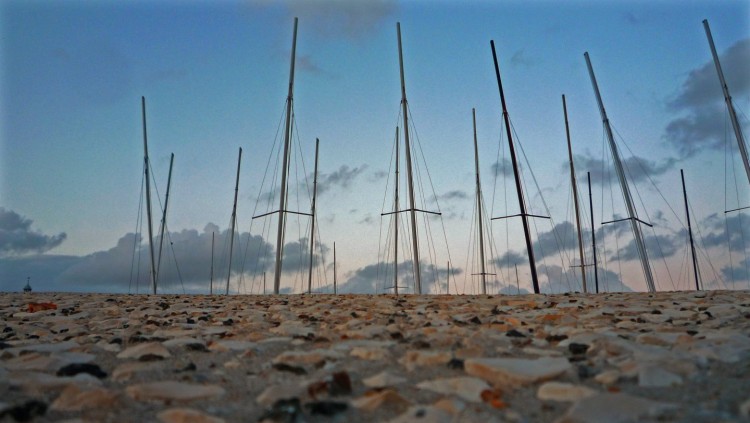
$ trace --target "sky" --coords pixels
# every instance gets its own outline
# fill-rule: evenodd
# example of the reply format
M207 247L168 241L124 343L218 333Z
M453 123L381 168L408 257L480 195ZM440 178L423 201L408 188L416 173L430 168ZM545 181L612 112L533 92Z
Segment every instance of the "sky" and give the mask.
M293 100L293 123L288 210L309 214L316 138L320 139L313 289L330 293L334 279L333 250L336 243L336 278L339 292L392 292L392 226L393 187L395 129L402 119L396 23L400 21L418 209L442 212L441 217L418 214L424 293L471 293L479 293L476 233L472 108L476 108L476 126L485 218L519 213L489 41L494 39L530 213L552 217L532 220L532 238L543 292L581 290L561 96L565 94L583 217L583 235L590 288L593 272L586 172L591 172L601 290L646 290L628 223L600 224L626 217L583 53L589 52L604 103L624 161L640 218L655 225L643 230L659 290L692 289L679 169L684 169L704 288L750 289L748 211L723 212L750 204L747 184L702 23L708 19L732 97L746 133L750 104L750 3L744 1L333 1L29 1L5 0L0 7L0 291L16 291L29 282L37 291L148 292L148 235L143 218L143 136L141 98L145 96L155 229L158 233L171 153L175 155L158 289L165 293L224 291L230 273L230 292L261 293L263 271L272 289L278 214L253 220L253 216L279 209L280 162L294 17L299 18ZM491 293L532 291L523 231L518 217L484 222ZM310 218L288 213L281 287L287 293L306 289ZM229 273L229 234L239 147L243 149L238 192L237 235ZM398 257L401 292L414 292L412 260L404 243ZM402 140L400 209L408 208ZM410 238L407 213L400 213L399 244Z

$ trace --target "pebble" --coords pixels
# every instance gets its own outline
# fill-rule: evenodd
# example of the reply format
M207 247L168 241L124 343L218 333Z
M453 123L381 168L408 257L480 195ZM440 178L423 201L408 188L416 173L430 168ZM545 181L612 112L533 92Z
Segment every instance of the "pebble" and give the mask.
M118 401L118 393L104 388L97 388L83 389L76 385L68 385L51 405L51 409L63 411L78 411L88 408L110 408Z
M117 358L124 359L136 359L141 360L153 357L157 359L162 359L171 357L171 355L167 349L161 343L155 342L148 343L142 343L128 348L117 354Z
M158 412L157 417L162 423L224 423L225 420L215 417L209 415L197 410L188 408L172 408Z
M190 401L194 400L218 397L224 395L225 391L223 388L217 385L202 385L173 381L162 381L128 386L125 391L132 399L143 401L162 401L166 402L177 401Z
M597 394L597 391L582 385L575 385L568 383L551 381L541 384L537 391L537 397L541 400L548 400L566 402L571 402L590 397Z
M465 360L464 365L467 374L482 378L498 387L517 387L554 378L571 369L571 363L564 357L544 357L536 359L502 358L482 358Z
M594 423L603 422L620 423L641 421L647 418L656 419L667 415L675 409L678 405L662 402L649 400L623 393L602 393L581 399L571 406L565 415L555 422L560 423Z
M443 394L455 395L467 401L478 403L482 402L481 396L482 392L491 388L486 382L478 378L470 377L457 377L451 378L439 379L422 382L416 385L419 388Z

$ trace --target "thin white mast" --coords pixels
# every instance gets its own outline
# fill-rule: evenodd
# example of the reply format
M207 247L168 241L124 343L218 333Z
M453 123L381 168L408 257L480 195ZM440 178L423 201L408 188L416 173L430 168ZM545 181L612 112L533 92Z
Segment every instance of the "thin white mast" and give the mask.
M481 292L483 295L487 293L486 286L486 276L484 250L482 211L481 194L480 175L478 153L478 149L476 125L475 109L472 107L473 135L475 159L476 190L477 212L477 221L479 236L479 244L481 268Z
M566 134L571 176L571 181L573 193L574 205L579 248L580 265L581 269L582 277L583 292L588 293L587 288L582 237L578 195L576 178L572 151L566 102L565 95L562 95L562 101L563 105Z
M231 225L230 234L229 232L230 239L229 262L226 288L225 293L227 296L229 292L229 288L231 273L231 268L233 252L233 246L235 229L236 221L236 212L239 180L242 151L242 149L240 146L239 151L235 189L233 207L230 227Z
M289 161L292 119L291 118L293 98L294 73L295 67L296 45L298 19L295 16L294 23L292 48L291 53L291 61L286 113L285 134L284 152L280 193L279 220L277 233L276 254L274 281L274 294L279 294L281 273L282 269L283 248L286 216L286 199L287 177Z
M735 111L730 93L726 82L724 76L715 47L708 22L705 18L703 22L704 27L708 40L717 72L724 95L726 105L729 112L731 121L745 169L748 180L750 183L750 163L743 134Z
M408 121L408 105L406 95L402 50L400 22L397 25L398 47L399 54L400 74L402 99L401 100L403 118L407 172L408 187L410 206L409 204L413 250L413 264L415 279L415 294L422 294L421 283L420 265L416 219L416 209L414 193L411 154Z
M313 263L315 220L315 214L317 185L318 167L318 159L319 139L316 138L315 159L314 172L313 191L311 211L311 225L310 248L309 270L308 277L308 294L311 294L312 273Z
M647 253L640 227L637 222L642 222L636 215L631 196L624 171L614 139L611 127L601 97L589 56L587 51L584 54L592 83L596 96L609 144L613 157L614 166L620 183L628 214L627 220L630 220L631 226L634 236L641 264L644 274L649 292L655 292L655 286ZM611 222L602 222L605 223L613 223Z
M157 282L155 260L153 240L152 213L150 190L150 181L149 170L150 166L148 154L146 120L146 110L145 97L142 96L142 115L143 129L144 151L144 167L146 183L146 192L147 214L148 222L149 242L151 265L151 271L152 293L156 295L157 287Z
M395 178L394 223L394 292L397 297L398 295L398 240L399 209L399 135L399 129L396 125L396 146L395 144L396 151Z
M215 232L212 232L211 260L210 275L210 295L213 295L213 286L214 264L214 248Z
M336 257L336 244L334 241L333 245L334 265L333 277L334 295L338 294L337 293L337 278Z
M157 265L157 281L160 274L160 266L161 262L162 252L164 233L166 226L166 220L168 205L169 196L171 184L171 180L174 157L174 153L171 154L170 162L167 187L166 191L164 208L161 222L160 235L160 240L158 256Z

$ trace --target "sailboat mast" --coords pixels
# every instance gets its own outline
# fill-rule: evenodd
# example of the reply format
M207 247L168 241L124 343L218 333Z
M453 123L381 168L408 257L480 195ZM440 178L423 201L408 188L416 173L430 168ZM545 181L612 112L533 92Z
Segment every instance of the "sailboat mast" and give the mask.
M592 252L593 256L595 285L595 292L599 293L598 266L596 250L596 241L594 221L594 216L592 196L590 172L587 172L588 185L589 201L590 210L591 216L592 240L593 251Z
M502 106L502 110L509 146L520 210L520 216L522 220L528 256L529 258L533 287L536 294L540 293L540 289L538 279L533 248L532 246L527 212L522 189L521 183L512 135L500 74L494 41L490 40L496 74Z
M565 95L562 95L562 99L564 114L565 125L571 176L571 180L573 195L579 248L579 253L582 278L583 292L588 293L587 288L583 246L578 196L576 178L571 143Z
M699 276L694 243L693 235L691 225L690 215L687 196L683 169L680 169L681 178L687 221L690 244L691 250L692 262L694 271L695 281L696 290L700 290L699 283Z
M419 251L416 221L416 209L414 193L412 165L410 143L408 121L408 105L406 95L404 71L401 37L400 22L397 25L398 47L399 55L400 75L402 99L401 100L404 130L408 188L410 205L409 206L414 259L415 291L416 294L422 294L421 281Z
M399 127L396 125L396 146L395 181L394 208L394 292L397 297L398 295L398 247L399 201L399 167L400 163L399 156Z
M724 76L715 47L708 22L705 18L703 22L704 27L711 50L713 58L724 96L726 105L730 115L730 118L735 135L748 180L750 183L750 162L742 130L737 117L730 93L726 82Z
M210 295L213 295L213 286L214 264L214 250L215 232L212 232L211 256L210 278Z
M333 277L334 291L334 295L338 294L337 293L337 278L336 257L336 246L335 241L333 245L334 261Z
M475 164L476 188L477 214L477 221L479 236L479 242L481 278L481 292L483 295L487 293L486 286L486 276L484 250L483 227L482 213L481 194L480 176L478 152L475 109L472 107L473 133Z
M276 254L274 281L274 294L279 294L282 267L283 247L286 217L286 212L285 205L286 199L287 179L289 160L292 124L291 114L292 112L294 76L296 51L296 44L298 20L295 16L294 22L293 39L291 54L290 75L289 81L286 114L284 152L280 193L279 220L277 233Z
M647 254L645 245L633 204L631 196L623 168L615 142L609 120L604 107L589 56L587 51L584 54L592 83L596 96L608 141L613 157L614 166L620 183L628 214L628 218L630 221L642 267L646 280L647 285L649 292L655 292L655 286Z
M313 261L314 243L315 225L315 213L316 197L317 187L318 165L318 159L319 139L316 137L315 159L314 172L313 191L311 213L311 225L310 248L309 270L308 275L308 294L312 293L311 292L312 275Z
M150 191L150 179L149 172L150 166L148 153L147 138L146 111L145 97L142 96L142 115L143 129L144 151L144 168L146 183L146 196L149 242L151 265L151 271L152 293L156 295L157 283L153 237L152 211Z
M233 246L235 229L236 221L236 212L239 180L242 151L242 149L240 146L239 152L234 197L233 207L231 219L230 240L229 258L228 263L229 261L227 280L225 293L227 296L229 292L229 288L231 273L231 268L233 252Z
M157 265L157 283L160 273L160 268L162 253L163 242L164 234L166 226L166 220L168 205L169 196L171 184L171 180L174 157L174 153L172 153L170 159L170 163L168 175L168 179L163 213L161 223L160 236L160 240L158 256Z

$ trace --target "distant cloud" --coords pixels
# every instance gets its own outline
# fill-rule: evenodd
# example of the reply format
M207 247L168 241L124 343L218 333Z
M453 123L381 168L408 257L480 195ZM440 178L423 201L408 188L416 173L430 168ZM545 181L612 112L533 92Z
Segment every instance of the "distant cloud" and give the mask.
M648 255L650 260L666 258L673 256L680 249L679 242L681 241L678 237L670 235L645 235L644 241ZM621 248L618 255L621 260L638 260L639 256L637 250L637 246L633 238L625 247ZM611 260L617 259L612 257Z
M16 256L34 253L40 254L50 250L58 246L66 239L67 235L63 232L57 235L51 236L40 233L32 230L31 227L33 220L26 218L11 210L0 207L0 257Z
M678 160L674 158L668 158L659 162L652 161L642 157L634 156L630 156L622 159L622 163L625 170L628 183L637 183L662 175L673 169ZM609 162L604 163L602 159L598 159L590 156L576 155L574 159L576 164L576 169L581 173L578 180L584 180L586 176L586 172L590 172L592 184L596 184L600 185L611 178L615 182L617 177L615 172ZM569 172L569 164L566 160L562 165L563 172Z
M498 257L497 257L492 260L496 266L503 268L511 268L515 266L524 264L528 263L528 259L526 254L522 255L520 253L510 250Z
M507 159L508 158L504 158L497 161L491 166L492 174L495 176L504 175L502 176L508 177L513 175L513 169L511 160Z
M318 179L318 193L321 194L337 187L343 189L349 189L356 179L367 169L367 164L352 168L346 165L342 165L339 169L331 173L325 174L321 174Z
M390 22L397 9L397 2L393 0L374 0L362 1L340 0L321 0L317 1L299 0L285 0L284 2L291 16L299 17L303 24L312 28L319 36L329 38L339 38L344 37L356 40L365 38L377 30L386 22Z
M715 66L711 58L709 47L705 46L706 55L709 59L701 66L689 72L676 96L667 102L667 107L671 112L683 114L669 122L665 129L664 138L683 155L690 156L705 148L714 149L723 147L724 138L726 109L721 88ZM750 74L750 37L737 42L720 55L720 60L730 92L735 99L750 92L750 79L746 76Z
M510 64L515 67L526 67L526 68L534 66L536 63L536 61L528 57L527 53L522 49L515 51L512 55L510 60Z
M743 283L750 281L750 259L742 259L741 261L733 266L729 265L721 268L721 273L724 280L729 282L725 282L726 288L735 288L737 283Z
M464 191L460 190L453 190L439 196L437 197L441 200L451 201L456 200L465 200L470 198L469 194Z
M360 293L370 294L388 292L393 292L393 262L388 263L380 262L367 265L349 273L344 283L339 286L338 293ZM421 273L422 293L445 293L448 271L447 267L443 267L421 262ZM399 288L401 293L414 293L414 276L413 265L411 261L403 261L398 264L399 280ZM453 278L463 273L463 269L451 267L451 290L455 290L453 283Z
M367 178L368 182L376 182L380 181L384 179L388 176L388 173L384 171L375 171L370 174Z
M318 74L325 74L327 73L316 64L313 60L311 55L298 55L296 58L296 65L299 69L307 71L311 73Z
M641 20L632 12L625 12L623 15L623 19L629 24L633 25L637 25L641 23Z
M707 248L718 247L729 248L731 252L743 252L750 248L750 234L745 234L748 222L750 222L750 215L744 212L740 212L725 215L711 214L701 223L701 226L708 227L708 232L703 234L701 244Z

